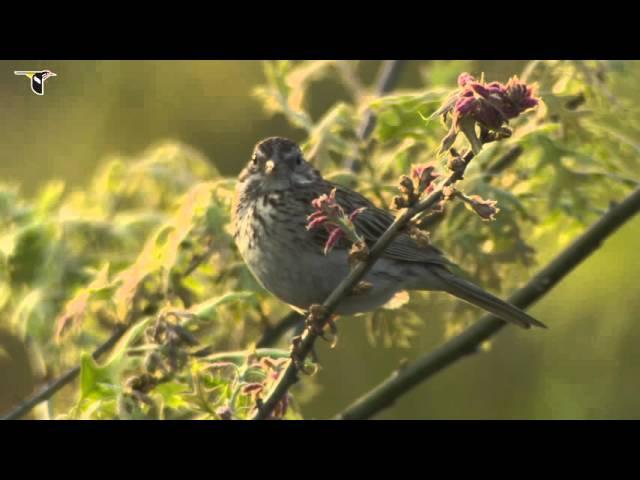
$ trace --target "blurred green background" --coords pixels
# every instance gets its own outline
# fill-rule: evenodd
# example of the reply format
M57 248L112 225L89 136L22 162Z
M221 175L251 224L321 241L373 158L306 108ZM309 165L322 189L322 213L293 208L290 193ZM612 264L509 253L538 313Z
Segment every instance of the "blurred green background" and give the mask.
M201 150L225 175L236 175L247 159L255 142L265 136L280 135L302 140L305 132L292 128L282 116L269 117L250 92L265 80L260 61L67 61L1 62L0 91L5 113L0 135L0 181L19 184L23 193L32 194L49 179L59 178L71 185L83 186L104 160L114 154L133 155L159 141L173 138ZM640 307L640 262L635 254L640 233L640 218L636 218L609 240L602 248L532 309L533 315L551 325L549 331L523 331L509 327L493 341L490 352L465 359L408 394L378 418L640 418L640 347L640 329L636 313ZM443 342L444 323L425 312L424 327L409 349L372 346L366 338L364 325L357 317L341 323L340 342L332 352L323 344L318 351L322 367L317 377L322 391L302 408L306 418L326 418L334 414L391 373L403 359L411 359ZM30 391L33 385L23 349L15 338L0 336L0 412ZM346 93L338 83L328 83L311 88L309 112L317 116ZM524 61L475 61L471 70L501 80L521 71ZM59 75L47 81L44 97L31 94L26 77L14 76L13 71L47 68ZM429 62L409 62L403 71L397 88L417 88L429 71ZM368 61L362 64L363 80L371 83L380 62ZM541 245L539 261L549 260L557 245Z

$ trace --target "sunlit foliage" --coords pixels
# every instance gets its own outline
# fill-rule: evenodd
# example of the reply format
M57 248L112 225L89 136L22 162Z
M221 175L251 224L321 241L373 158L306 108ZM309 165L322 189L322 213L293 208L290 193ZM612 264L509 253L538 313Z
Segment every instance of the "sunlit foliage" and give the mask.
M53 397L48 408L54 418L179 418L234 419L247 417L262 393L272 384L289 353L286 336L277 348L254 348L263 331L288 313L288 309L258 286L236 252L228 223L235 179L222 177L202 154L183 144L154 145L134 159L110 158L84 190L69 191L61 181L52 181L32 199L23 198L16 188L0 184L0 324L27 341L32 358L50 379L79 363L82 369L72 395ZM631 100L639 65L619 62L546 61L529 63L519 79L533 85L541 102L537 109L511 122L512 137L486 145L472 162L458 188L465 193L497 201L500 212L490 223L471 213L463 201L447 202L443 211L422 218L431 239L472 279L503 294L523 283L538 261L535 245L542 239L554 238L558 249L638 183L640 111ZM282 62L265 63L266 83L254 91L268 112L284 115L291 124L305 132L304 153L329 179L359 190L384 208L392 208L399 175L409 175L414 165L432 164L436 171L446 172L446 157L438 152L448 129L433 115L456 87L457 75L468 67L464 62L435 62L425 74L424 87L377 98L359 80L357 62ZM366 331L373 343L407 346L424 318L425 309L442 313L447 335L457 332L472 319L471 310L459 301L427 294L401 295L383 309L367 316ZM309 86L328 80L341 82L352 100L334 104L317 119L306 111ZM302 418L296 395L310 392L308 379L276 412L283 418ZM90 354L117 329L130 327L107 356L95 361ZM360 122L366 110L373 110L377 121L371 138L365 141L358 136ZM463 149L465 140L461 135L451 146Z

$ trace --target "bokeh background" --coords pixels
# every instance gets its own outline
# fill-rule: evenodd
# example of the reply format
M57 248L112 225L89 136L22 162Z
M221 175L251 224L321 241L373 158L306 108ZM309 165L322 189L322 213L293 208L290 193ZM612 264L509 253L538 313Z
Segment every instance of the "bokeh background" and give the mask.
M302 140L305 133L290 126L282 116L269 116L250 92L265 79L260 61L14 61L0 63L0 92L4 113L0 130L0 181L16 184L29 196L47 181L58 177L70 185L84 186L100 164L112 155L133 155L162 140L179 140L200 150L226 175L235 176L245 163L257 139L276 134ZM640 321L640 261L637 254L640 217L628 223L597 252L531 310L533 315L551 325L549 331L524 331L508 327L494 341L489 352L463 360L402 398L377 418L640 418ZM405 359L411 360L443 341L443 323L425 311L423 327L410 348L374 346L366 338L364 325L355 318L341 324L339 345L331 351L323 344L318 351L322 367L317 377L321 390L302 408L306 418L328 418L390 374ZM23 345L15 338L0 332L0 413L34 387ZM315 116L347 94L338 83L326 82L311 89L309 112ZM468 69L502 81L521 70L525 62L513 61L470 61ZM30 93L27 78L14 76L13 71L47 68L59 75L47 81L43 98ZM408 62L399 80L398 88L419 88L430 62ZM380 62L362 62L363 81L372 82ZM551 258L555 244L539 245L539 261Z

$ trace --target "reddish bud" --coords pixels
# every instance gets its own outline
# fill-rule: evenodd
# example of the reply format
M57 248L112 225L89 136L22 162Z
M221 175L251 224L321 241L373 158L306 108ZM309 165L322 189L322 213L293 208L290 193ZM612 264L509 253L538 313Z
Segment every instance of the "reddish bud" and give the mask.
M495 215L501 210L496 207L498 201L490 200L483 200L479 195L474 195L467 198L467 202L480 217L486 220L495 220Z
M474 93L484 98L488 98L491 94L490 90L485 87L485 86L478 82L472 82L468 84L467 88L471 89Z
M475 78L467 72L464 72L459 75L458 80L458 85L462 88L464 88L467 84L467 83L475 81Z
M434 172L435 168L433 165L420 165L413 167L412 172L412 176L417 180L419 193L424 192L440 174Z
M353 222L352 221L363 211L366 210L366 207L361 207L351 212L348 217L349 221Z
M517 117L525 111L538 105L540 100L533 96L532 87L525 84L516 77L511 78L506 85L499 82L486 83L478 81L472 76L465 72L458 77L458 84L460 88L453 97L448 99L446 104L438 110L438 114L446 121L448 115L452 113L452 129L442 142L441 153L447 150L453 143L463 121L468 118L489 130L498 130L509 120Z
M400 191L406 194L410 195L414 192L414 187L413 183L409 177L403 174L400 178Z
M276 369L276 365L271 358L267 357L263 357L260 361L260 364L267 368L272 369Z
M310 230L324 224L328 219L329 218L325 215L320 215L310 221L309 222L306 227L307 230Z
M216 409L215 413L218 415L221 420L231 420L232 418L232 410L227 406L221 406Z
M461 173L463 172L466 166L466 163L464 159L460 156L452 156L449 160L447 164L447 166L451 171Z
M343 236L344 238L344 234L341 229L335 227L330 233L328 238L325 244L324 250L324 254L327 255L334 247Z
M489 94L498 95L502 95L506 93L506 90L504 86L500 82L496 82L494 81L487 85L487 90L491 93Z
M245 385L242 388L241 392L246 395L246 394L257 393L261 391L264 387L261 383L249 383Z
M466 97L466 96L459 99L456 103L454 109L455 114L460 115L465 115L470 113L476 107L478 103L476 99L472 97Z

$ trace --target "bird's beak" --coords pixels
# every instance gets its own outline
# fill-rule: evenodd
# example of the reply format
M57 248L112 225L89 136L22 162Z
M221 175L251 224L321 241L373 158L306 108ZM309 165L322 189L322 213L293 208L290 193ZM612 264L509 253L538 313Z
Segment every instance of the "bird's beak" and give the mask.
M49 76L52 77L57 76L57 74L53 72L49 72Z
M269 175L273 174L273 173L275 169L275 162L272 160L268 160L265 165L265 173Z

